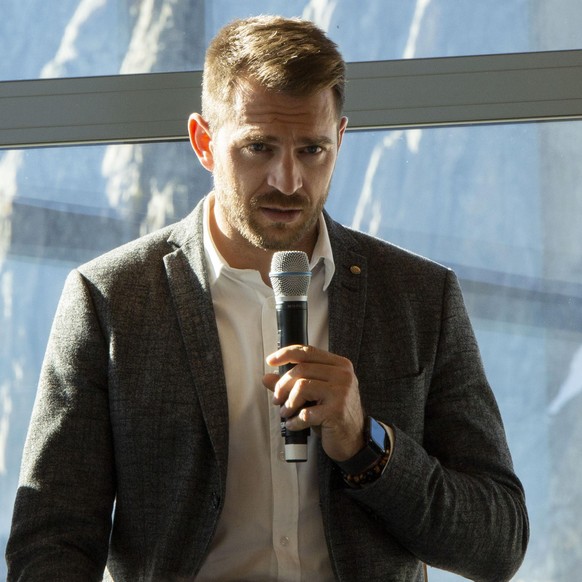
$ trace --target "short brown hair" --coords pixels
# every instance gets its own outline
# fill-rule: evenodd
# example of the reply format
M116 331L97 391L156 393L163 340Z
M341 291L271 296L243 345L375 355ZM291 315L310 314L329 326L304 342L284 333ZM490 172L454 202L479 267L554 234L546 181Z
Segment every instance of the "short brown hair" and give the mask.
M222 28L211 42L207 50L203 78L202 101L202 114L212 127L218 127L224 120L225 113L234 103L236 90L247 80L255 80L268 91L279 92L297 96L309 96L321 90L331 88L335 95L338 118L342 113L345 97L345 63L335 43L329 39L323 31L312 22L296 18L285 18L277 16L258 16L234 21Z

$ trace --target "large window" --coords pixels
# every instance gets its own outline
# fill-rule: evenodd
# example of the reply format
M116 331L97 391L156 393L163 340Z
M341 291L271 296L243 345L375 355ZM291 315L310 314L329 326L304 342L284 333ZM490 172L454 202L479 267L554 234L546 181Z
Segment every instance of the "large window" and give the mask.
M582 436L579 420L582 410L582 249L579 243L579 218L582 212L582 170L577 161L582 142L582 122L463 127L351 134L345 141L328 209L342 221L454 267L459 276L490 380L501 407L517 471L525 484L532 529L530 549L517 581L564 581L574 579L581 563L582 511ZM431 580L450 580L450 575L432 573Z
M23 445L46 341L64 278L71 268L106 250L184 216L210 188L210 177L200 168L185 138L186 115L198 107L199 70L206 42L229 19L263 11L308 16L327 28L351 63L348 102L351 130L344 141L327 210L337 219L453 267L459 275L491 383L499 401L518 474L525 485L532 526L531 547L516 582L567 582L577 579L582 562L582 431L577 420L582 412L582 249L578 243L582 198L582 170L578 161L582 145L582 89L580 40L579 19L582 8L576 0L564 0L556 11L552 2L519 0L466 3L455 0L373 1L361 13L362 2L247 2L67 0L53 6L36 0L26 3L10 0L3 5L0 38L10 38L0 72L0 103L0 186L0 549L7 538ZM431 570L430 581L445 582L459 578ZM89 144L82 147L34 147L64 143ZM565 53L502 54L559 49ZM62 77L53 81L21 81L42 77Z
M112 248L186 215L210 186L210 176L196 164L189 143L181 142L166 144L149 144L15 150L0 153L0 183L3 189L0 210L0 544L3 556L17 485L20 459L34 398L41 364L52 320L65 277L72 268ZM6 578L3 558L0 564L0 579Z
M570 50L582 45L582 5L575 0L488 0L484 2L465 2L457 0L372 0L362 4L361 0L248 0L237 2L230 0L131 1L127 0L61 0L56 4L38 0L3 0L0 27L3 57L0 63L0 80L6 80L199 70L207 41L226 21L256 13L274 13L289 16L301 16L317 21L341 47L347 61L362 61L508 53L548 50Z
M532 523L531 549L520 574L522 580L568 580L581 561L562 533L580 541L582 509L576 470L582 463L577 416L582 412L580 359L582 350L582 252L578 243L578 218L582 204L582 173L576 161L582 133L581 122L352 133L344 141L328 209L341 221L380 236L454 267L458 272L491 381L500 404L518 473L525 483ZM34 397L38 372L56 303L66 274L76 264L185 214L210 187L208 176L200 171L188 144L183 143L11 151L4 153L0 167L0 179L15 192L9 207L4 206L0 284L3 304L0 378L2 499L1 514L2 535L6 537L16 483L21 449ZM430 579L449 580L453 577L435 572ZM74 171L60 172L63 162Z

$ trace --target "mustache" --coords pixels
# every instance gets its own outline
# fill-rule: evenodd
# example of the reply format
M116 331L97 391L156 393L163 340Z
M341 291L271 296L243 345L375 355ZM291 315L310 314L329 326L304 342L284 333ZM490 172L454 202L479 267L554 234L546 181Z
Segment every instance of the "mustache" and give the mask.
M252 199L251 207L258 208L264 206L272 206L283 209L303 209L309 207L309 200L302 195L297 193L289 195L273 189L272 191L259 195Z

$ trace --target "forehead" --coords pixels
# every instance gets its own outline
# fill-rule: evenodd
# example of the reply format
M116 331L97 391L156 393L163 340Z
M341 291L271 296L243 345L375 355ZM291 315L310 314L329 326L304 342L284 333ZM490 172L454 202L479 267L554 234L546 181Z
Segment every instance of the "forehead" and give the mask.
M329 132L332 136L337 130L339 120L336 110L335 97L331 88L325 89L306 96L297 96L281 93L266 90L257 84L249 82L236 92L231 120L239 131L268 128L273 129L300 131L304 133L324 134Z

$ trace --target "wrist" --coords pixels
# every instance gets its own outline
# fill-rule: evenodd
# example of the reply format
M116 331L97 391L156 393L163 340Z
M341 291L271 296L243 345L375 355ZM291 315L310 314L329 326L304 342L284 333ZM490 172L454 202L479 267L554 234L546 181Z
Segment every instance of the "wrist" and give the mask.
M389 460L391 452L391 440L387 428L369 415L365 420L364 435L365 446L351 458L341 462L336 461L337 466L339 467L347 484L353 487L358 487L376 480L383 472Z
M358 489L377 480L383 473L388 463L390 456L390 451L386 451L383 455L378 458L374 463L365 470L359 473L346 473L342 471L343 478L346 484L355 489Z

